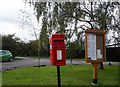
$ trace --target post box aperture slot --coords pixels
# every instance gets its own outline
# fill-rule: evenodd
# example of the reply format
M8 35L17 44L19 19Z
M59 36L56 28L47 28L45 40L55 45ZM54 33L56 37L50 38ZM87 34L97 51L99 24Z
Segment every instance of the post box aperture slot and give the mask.
M64 42L64 40L53 40L53 42Z
M57 49L65 48L65 46L53 46L53 48L59 48Z
M53 38L53 41L64 41L64 38Z

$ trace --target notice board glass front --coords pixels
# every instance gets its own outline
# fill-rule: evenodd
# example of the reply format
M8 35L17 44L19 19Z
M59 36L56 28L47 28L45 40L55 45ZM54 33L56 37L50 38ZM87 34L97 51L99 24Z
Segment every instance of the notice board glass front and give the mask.
M106 54L105 51L106 53L105 40L105 36L104 31L91 30L87 30L86 34L85 35L85 58L86 62L102 62L106 61Z

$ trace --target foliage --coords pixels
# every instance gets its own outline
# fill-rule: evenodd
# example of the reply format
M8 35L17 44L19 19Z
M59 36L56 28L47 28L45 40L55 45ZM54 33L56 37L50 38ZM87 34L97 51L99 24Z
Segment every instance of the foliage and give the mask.
M3 37L2 35L2 49L11 51L13 54L13 56L16 56L18 54L16 52L17 48L16 48L18 44L17 43L19 42L16 42L20 39L16 37L15 38L13 33L12 35L9 34L8 36L4 35Z
M82 50L84 50L84 41L82 39L79 41L77 40L73 42L70 42L70 43L68 48L70 49L66 49L66 57L69 58L74 58L79 57L84 58L80 56L82 56Z
M46 18L44 16L43 21L43 25L41 30L39 39L40 41L40 47L41 51L40 49L40 55L42 56L47 55L45 53L49 54L49 37L47 33L48 32L47 29Z
M30 5L34 6L35 11L36 13L36 17L38 21L41 21L41 17L42 19L42 32L45 26L45 30L49 38L52 34L58 33L56 34L63 34L65 35L66 47L66 52L68 52L68 55L71 55L70 51L71 49L70 47L71 43L77 44L75 42L76 41L80 41L82 37L82 41L84 41L84 32L87 29L101 29L105 31L106 35L106 43L107 45L111 43L112 40L108 37L108 34L112 31L118 32L119 30L119 15L117 11L119 11L119 3L117 2L93 2L85 3L87 2L82 3L78 2L41 2L35 1L37 2L30 2L29 1ZM119 42L119 36L111 38L115 40L114 42L120 43ZM83 43L79 45L84 45L84 42ZM119 33L115 34L118 35L119 35ZM117 23L118 25L118 26L116 25ZM77 49L78 48L74 49L77 50ZM46 40L47 42L47 39Z
M8 34L10 35L6 35L2 36L2 49L5 50L10 50L14 56L37 56L38 48L38 44L37 40L29 41L29 43L24 43L26 42L20 41L20 40L17 36L16 38L14 34L12 35ZM49 56L48 52L50 51L48 50L49 48L45 51L43 51L43 50L39 52L42 54L44 54L44 56Z
M118 12L119 7L119 3L115 2L90 2L89 4L85 3L75 2L41 2L36 2L33 4L36 10L35 10L37 13L37 19L40 20L38 19L42 16L46 18L47 25L52 25L47 27L50 27L46 29L52 29L57 33L62 33L66 35L67 36L69 32L72 33L72 29L71 31L70 26L72 25L74 26L73 31L73 33L70 37L74 34L77 36L78 33L80 33L79 29L82 29L82 31L89 28L90 29L101 29L103 30L108 34L110 30L114 30L117 31L118 29L117 25L115 28L117 29L113 29L110 27L114 25L113 21L115 22L119 19L118 15L119 15L117 11L116 14L114 10L117 9ZM80 24L81 22L83 23L82 25ZM69 26L69 30L67 29Z
M39 29L39 40L38 38L39 43L38 46L40 47L39 51L41 51L41 55L47 52L48 49L49 51L49 40L48 40L52 34L64 34L65 36L66 51L67 57L73 57L76 55L78 55L84 47L84 31L87 29L101 29L105 31L106 35L106 44L109 45L114 39L114 44L115 42L118 46L119 44L119 24L119 14L120 4L117 2L93 2L85 3L87 2L82 3L78 2L42 2L36 1L30 0L32 1L26 0L26 3L34 7L35 13L34 13L38 22L41 26ZM108 34L112 32L110 31L117 32L117 33L118 34L114 33L113 34L112 40L111 38L109 38ZM33 32L34 30L34 24L29 24L33 26L30 27L33 27ZM32 23L28 19L27 23ZM25 18L23 19L31 18L30 17L30 16ZM25 24L22 25L25 26ZM76 53L71 53L74 52Z
M39 26L39 20L38 23L35 17L34 19L35 13L34 12L30 14L31 13L25 10L20 10L23 16L18 17L20 18L20 21L19 21L22 28L25 29L27 28L30 32L31 30L33 34L34 35L37 42L36 41L37 46L36 44L37 50L37 51L38 52L35 51L34 50L35 54L29 53L30 55L29 56L37 55L36 54L37 53L38 59L38 67L40 64L40 57L38 56L44 56L49 55L49 51L48 53L49 49L49 45L48 47L49 43L49 41L47 35L48 37L47 32L48 31L44 30L46 27L46 20L44 19L46 19L44 16L43 21L43 26L41 26L43 27ZM29 50L29 52L33 52L31 51ZM37 28L36 26L37 24ZM31 48L30 46L29 48Z

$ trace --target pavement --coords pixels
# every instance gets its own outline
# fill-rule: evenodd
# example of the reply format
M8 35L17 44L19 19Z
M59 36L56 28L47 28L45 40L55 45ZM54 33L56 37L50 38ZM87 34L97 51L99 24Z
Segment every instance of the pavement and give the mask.
M13 62L0 62L0 72L3 71L14 69L19 68L31 66L38 66L38 59L36 58L20 57L16 57L16 58L20 58L22 60L13 60ZM80 65L84 65L88 64L88 65L92 63L85 63L85 61L77 60L72 60L72 64L75 65L73 64ZM40 59L40 65L48 65L46 66L52 65L50 63L50 59ZM111 65L120 65L120 61L119 63L117 62L111 62L110 61ZM69 65L70 64L70 60L66 60L66 64ZM109 62L105 62L102 64L109 65Z

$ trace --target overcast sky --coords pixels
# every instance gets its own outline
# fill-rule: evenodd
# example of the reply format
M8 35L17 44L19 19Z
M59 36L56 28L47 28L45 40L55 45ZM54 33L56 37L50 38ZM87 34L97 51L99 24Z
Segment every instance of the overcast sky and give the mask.
M28 13L32 14L34 12L33 7L28 6L30 5L25 5L24 1L26 0L1 0L0 5L0 35L15 34L15 36L21 38L21 40L26 41L24 42L28 41L27 42L30 40L35 40L35 36L32 35L34 34L33 31L31 33L29 28L24 28L23 30L20 26L20 22L19 24L20 20L20 18L19 17L23 15L20 10L27 10ZM34 25L37 29L41 27L36 25L38 24L36 23L37 21L34 19L37 18L33 16L31 17L33 21L34 20L35 20L34 23ZM109 37L112 37L112 34L109 34ZM36 32L39 33L39 32L40 31Z
M29 7L25 8L26 7L24 2L22 1L24 0L1 0L0 5L0 35L15 34L15 36L19 37L22 40L26 41L35 39L35 37L31 35L33 34L26 29L22 29L19 25L19 21L18 23L19 19L19 14L23 14L20 12L20 9L24 10L27 9L31 11L33 10Z

